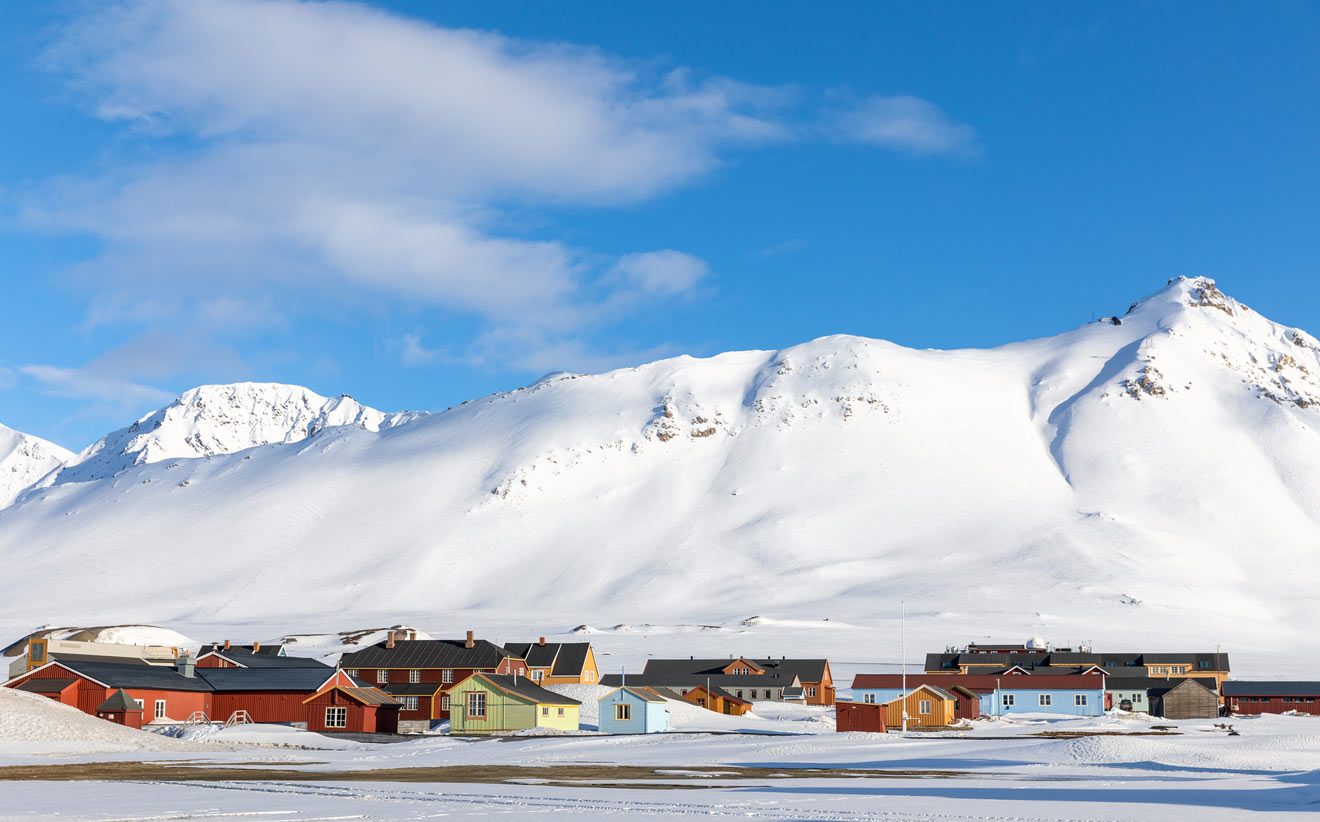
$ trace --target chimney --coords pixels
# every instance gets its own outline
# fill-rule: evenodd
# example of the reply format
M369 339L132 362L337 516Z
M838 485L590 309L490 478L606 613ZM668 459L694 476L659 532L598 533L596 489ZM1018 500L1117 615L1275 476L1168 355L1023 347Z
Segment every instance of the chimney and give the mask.
M259 652L261 646L260 642L254 641L252 648L252 653L255 654Z
M543 636L539 638L538 646L545 646L546 642L546 638Z
M185 677L193 678L195 673L195 659L189 654L185 652L179 655L176 660L176 669L179 674Z
M231 650L231 642L229 639L225 639L223 645L225 651Z
M391 630L387 632L386 644L385 647L391 649L395 647L396 641L396 636L395 631Z
M470 630L466 632L466 639L464 647L470 649L475 647L474 632Z

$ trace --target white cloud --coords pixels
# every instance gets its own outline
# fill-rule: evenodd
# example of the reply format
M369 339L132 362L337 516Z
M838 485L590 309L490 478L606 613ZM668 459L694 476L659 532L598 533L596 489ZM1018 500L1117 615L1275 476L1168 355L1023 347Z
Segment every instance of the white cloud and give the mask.
M17 385L17 375L12 368L0 366L0 390L11 389Z
M417 333L411 333L403 335L400 358L403 364L410 367L421 365L434 361L440 356L441 351L427 348L421 343L421 335Z
M900 95L891 97L873 96L852 101L836 113L834 124L840 138L920 155L934 154L973 155L980 151L976 133L972 127L951 121L938 106L915 96Z
M618 259L614 267L615 272L622 277L633 287L649 295L672 296L689 291L708 274L708 265L704 260L685 253L673 250L628 253Z
M18 368L19 372L38 381L45 392L56 396L91 401L116 408L136 408L145 404L162 404L173 399L174 395L153 387L99 374L89 370L46 365L25 365Z

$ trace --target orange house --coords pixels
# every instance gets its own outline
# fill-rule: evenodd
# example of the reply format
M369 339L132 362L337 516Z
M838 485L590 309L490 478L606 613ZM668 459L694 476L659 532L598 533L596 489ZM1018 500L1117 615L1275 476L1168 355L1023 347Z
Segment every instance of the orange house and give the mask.
M718 713L737 716L744 715L753 706L751 702L734 696L718 686L710 686L700 685L683 694L683 699L699 706Z
M507 643L503 646L512 654L525 660L528 671L527 675L534 683L542 686L558 684L600 684L600 675L594 651L589 643L547 643L546 637L540 637L536 643Z

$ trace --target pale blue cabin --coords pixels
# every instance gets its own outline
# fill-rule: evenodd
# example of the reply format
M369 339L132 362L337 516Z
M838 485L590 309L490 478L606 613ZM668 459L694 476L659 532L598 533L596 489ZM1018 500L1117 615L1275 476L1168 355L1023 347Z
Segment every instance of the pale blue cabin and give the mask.
M1095 677L1094 687L1070 685L1062 688L1055 682L1023 682L1031 677L1003 678L1000 688L979 693L981 716L986 717L1027 714L1043 714L1065 716L1102 716L1105 711L1104 686L1103 677ZM898 698L903 691L896 687L864 688L853 687L853 699L858 702L883 704ZM924 681L936 684L939 680L932 678ZM956 679L949 677L950 683L956 683Z
M669 730L669 712L666 706L666 699L648 687L623 686L598 699L598 728L601 732L615 734L638 734L663 732Z

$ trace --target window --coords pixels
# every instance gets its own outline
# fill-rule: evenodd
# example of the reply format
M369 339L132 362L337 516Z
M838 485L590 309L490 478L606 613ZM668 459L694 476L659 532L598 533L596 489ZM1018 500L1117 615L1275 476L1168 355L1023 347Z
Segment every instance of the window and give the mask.
M876 695L873 693L867 693L863 695L863 702L870 704L875 704L876 700Z
M451 702L450 695L446 694L441 696L441 710L446 712L450 710Z
M1052 706L1052 694L1040 694L1038 697L1038 705L1044 707Z
M922 715L927 715L931 714L931 700L919 700L919 713Z
M742 689L737 689L734 693L735 696L740 699L743 697L743 693Z
M565 717L565 708L561 707L557 708L557 717Z
M442 672L442 682L448 684L453 682L453 669L444 669Z
M467 694L467 718L486 718L486 693L482 691L472 691Z
M345 669L345 673L350 677L356 679L359 675L359 669Z
M543 680L544 676L544 671L538 669L536 670L532 670L530 675L532 680L539 683Z
M46 644L43 642L33 642L31 645L30 655L32 663L44 663L46 656Z
M541 711L542 716L549 717L549 707L545 706L542 706Z
M1013 694L1006 693L1001 695L1001 702L1004 707L1013 707L1015 703L1015 695Z
M1085 694L1074 694L1074 705L1080 707L1085 707L1088 703L1088 696Z
M1141 704L1144 700L1144 695L1141 693L1133 693L1131 700L1134 704Z
M325 727L330 728L345 728L347 724L347 707L327 707L325 715Z
M1170 666L1170 674L1182 674L1187 672L1187 666Z
M166 700L155 700L154 717L157 719L161 719L166 717Z
M414 696L403 696L404 710L407 711L414 711L418 710L418 697Z
M1151 674L1167 674L1167 666L1151 666Z
M409 671L409 683L421 683L421 670L414 669Z
M811 698L816 697L816 693L817 691L816 687L812 686L807 688L807 696Z
M1202 660L1198 662L1198 667L1204 670L1208 670L1212 669L1212 665L1211 661L1206 660Z
M596 679L596 671L586 671L586 678L587 682L594 682Z
M387 669L377 669L377 684L384 684L389 682L388 673L389 673Z
M618 721L629 721L631 717L631 705L625 703L615 704L615 719Z

